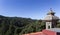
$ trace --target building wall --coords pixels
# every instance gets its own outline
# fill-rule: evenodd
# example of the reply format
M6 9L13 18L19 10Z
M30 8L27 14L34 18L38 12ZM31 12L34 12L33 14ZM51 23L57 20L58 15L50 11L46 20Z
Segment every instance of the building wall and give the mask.
M57 35L60 35L60 32L57 32Z

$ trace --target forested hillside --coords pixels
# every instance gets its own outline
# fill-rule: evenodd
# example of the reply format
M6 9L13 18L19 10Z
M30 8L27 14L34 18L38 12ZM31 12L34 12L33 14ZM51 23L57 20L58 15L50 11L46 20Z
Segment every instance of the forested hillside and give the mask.
M44 29L45 29L45 22L41 21L43 20L39 20L28 18L16 17L8 17L0 15L0 35L23 35L21 34L29 33L41 31ZM60 27L60 25L58 21L57 24L58 22L57 27Z

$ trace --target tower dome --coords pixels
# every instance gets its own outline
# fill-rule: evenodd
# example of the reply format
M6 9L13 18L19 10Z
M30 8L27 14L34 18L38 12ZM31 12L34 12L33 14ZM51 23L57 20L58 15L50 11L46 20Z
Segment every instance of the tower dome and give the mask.
M54 20L58 20L60 18L56 16L55 15L55 11L54 13L52 9L50 9L50 10L47 14L47 16L43 19L49 21Z

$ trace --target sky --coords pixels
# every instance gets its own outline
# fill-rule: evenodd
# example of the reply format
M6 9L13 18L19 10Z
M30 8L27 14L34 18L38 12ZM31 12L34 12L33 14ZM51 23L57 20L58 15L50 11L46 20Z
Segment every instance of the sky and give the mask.
M0 15L12 17L21 17L26 18L39 19L43 19L49 11L51 7L52 9L56 14L56 16L60 17L60 0L0 0Z

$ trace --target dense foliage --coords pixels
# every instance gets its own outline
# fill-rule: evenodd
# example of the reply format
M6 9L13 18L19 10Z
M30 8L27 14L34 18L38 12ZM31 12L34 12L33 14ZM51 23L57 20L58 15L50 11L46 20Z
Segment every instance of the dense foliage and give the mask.
M35 32L42 31L44 28L45 30L45 22L44 22L41 20L36 20L28 18L15 17L9 17L1 16L0 14L0 35L21 35L27 33ZM58 22L57 26L60 27L60 24Z

